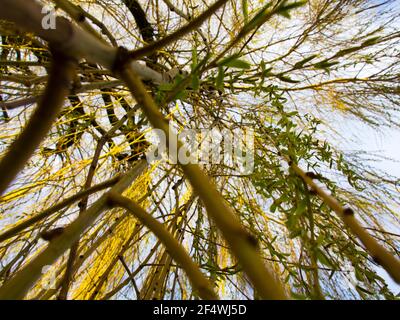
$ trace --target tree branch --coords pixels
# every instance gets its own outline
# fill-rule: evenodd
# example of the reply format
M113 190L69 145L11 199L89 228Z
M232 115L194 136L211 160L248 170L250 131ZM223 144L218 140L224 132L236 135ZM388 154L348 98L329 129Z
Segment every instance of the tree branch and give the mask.
M268 270L260 256L254 239L244 228L237 217L226 203L210 180L203 172L198 165L194 164L181 165L183 170L194 189L202 200L211 219L215 221L216 225L222 233L229 244L231 249L240 262L248 276L262 298L267 299L285 299L286 297L283 287L279 280ZM168 122L159 111L157 106L152 98L147 92L143 84L133 70L125 65L125 69L119 70L120 77L124 80L152 125L156 128L163 130L167 138L167 145L173 145L172 153L176 152L184 147L173 133L170 132Z
M31 287L40 277L42 273L42 268L47 265L50 265L77 241L82 233L94 223L101 213L110 207L110 203L108 197L108 192L101 197L87 210L66 228L60 236L52 240L46 248L29 262L24 268L19 271L8 281L0 288L0 300L13 300L22 299ZM147 166L146 162L143 160L136 164L128 173L124 175L114 187L109 191L115 193L121 193L132 184L133 181L142 174Z
M17 139L12 144L0 163L0 171L2 174L0 180L0 196L6 189L15 177L22 169L46 135L51 127L63 105L63 103L70 90L70 86L75 70L76 62L60 54L53 51L53 60L48 82L43 96L37 108L28 123L26 127Z
M135 217L139 219L141 223L150 229L165 246L171 256L185 271L194 288L201 298L208 300L213 298L213 300L218 298L212 289L213 287L201 272L196 264L192 260L186 251L176 239L166 230L164 226L139 206L133 201L116 193L109 193L109 199L114 205L122 207L132 213Z
M36 215L20 223L14 227L6 231L0 235L0 243L8 239L17 235L21 231L26 229L36 223L50 216L54 213L89 195L100 191L110 187L116 184L119 180L121 176L116 176L116 177L87 189L80 192L47 209Z
M344 223L350 230L364 245L366 250L374 260L377 263L383 267L397 283L400 283L400 260L398 259L385 248L378 243L365 229L357 220L352 209L345 208L333 197L327 193L321 188L302 170L296 164L292 163L291 167L305 182L311 189L315 191L322 200L340 217Z

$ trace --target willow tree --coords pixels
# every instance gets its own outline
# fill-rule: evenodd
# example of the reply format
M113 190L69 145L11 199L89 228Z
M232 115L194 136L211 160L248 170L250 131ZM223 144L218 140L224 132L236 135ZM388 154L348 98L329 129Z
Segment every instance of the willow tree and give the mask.
M101 0L72 1L0 0L1 70L1 117L0 299L222 299L392 299L396 297L382 277L384 271L400 283L399 236L395 232L399 227L397 178L375 169L364 150L344 153L338 143L349 138L338 124L347 120L378 129L399 126L399 56L399 1L335 0L212 1L172 0ZM166 144L174 151L181 150L193 160L196 151L175 138L188 129L220 132L220 138L234 137L230 142L240 151L224 162L225 149L219 150L215 161L183 161L165 152L149 162L155 129L164 134ZM241 139L243 132L251 132L251 142ZM243 163L243 154L252 154L250 163Z

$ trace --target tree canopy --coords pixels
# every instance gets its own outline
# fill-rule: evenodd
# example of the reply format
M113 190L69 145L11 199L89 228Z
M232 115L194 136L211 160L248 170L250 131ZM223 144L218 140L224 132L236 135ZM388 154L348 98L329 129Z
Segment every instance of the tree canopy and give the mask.
M346 151L341 147L349 138L341 125L346 122L379 130L399 127L400 88L400 4L398 0L239 0L83 0L0 0L0 103L1 109L0 204L0 299L56 299L397 299L383 277L384 272L400 284L400 252L399 179L373 166L381 157L362 150ZM160 133L169 150L148 161ZM200 145L206 149L204 161L198 160ZM229 143L220 149L214 147L222 140ZM185 132L194 133L195 146ZM177 160L171 152L183 152Z

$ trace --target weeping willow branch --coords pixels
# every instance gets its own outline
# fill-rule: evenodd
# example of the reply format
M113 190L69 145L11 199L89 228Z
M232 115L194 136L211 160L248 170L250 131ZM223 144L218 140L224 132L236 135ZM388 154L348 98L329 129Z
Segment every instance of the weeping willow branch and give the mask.
M139 206L133 201L114 192L110 192L109 197L110 200L114 205L122 207L132 213L135 217L139 219L141 223L150 229L165 246L171 256L185 271L194 288L202 299L219 299L213 290L213 287L201 272L196 264L192 260L180 243L167 231L164 226Z
M114 88L122 85L123 83L119 80L113 80L111 81L98 81L91 83L83 85L78 89L74 89L73 92L75 94L81 93L85 93L92 90L99 90L103 89ZM33 96L26 98L15 100L4 102L0 102L0 107L4 108L8 110L14 109L25 106L35 103L41 99L42 95L36 95L38 96Z
M149 55L162 48L170 44L179 39L188 33L200 27L203 23L206 20L210 17L220 8L228 1L226 0L218 0L204 12L184 26L171 34L168 35L156 42L151 43L144 47L132 51L129 55L131 59L136 60L142 57Z
M122 118L106 133L102 137L98 142L95 151L83 189L89 189L93 179L100 157L101 151L104 145L108 140L124 123L127 119L135 113L138 107L135 106ZM67 267L65 273L63 281L62 281L60 293L58 299L61 300L65 300L67 299L70 283L73 275L74 269L74 261L75 261L79 245L79 240L71 248L67 263ZM88 199L88 195L80 200L80 214L86 210Z
M45 40L49 42L61 52L64 52L70 56L77 58L85 58L87 61L99 64L108 69L111 70L114 64L117 53L117 49L108 45L89 32L84 30L73 24L63 17L56 17L56 29L43 29L41 23L44 16L42 13L42 6L33 0L0 0L0 4L2 8L0 12L0 18L14 22L19 27L30 32L33 32ZM157 83L164 83L163 75L135 61L131 61L131 65L142 78L147 80L151 80Z
M209 179L203 172L198 165L192 164L180 165L193 187L203 202L211 219L215 221L216 225L222 233L229 244L231 249L237 258L261 297L265 299L285 299L286 295L282 285L265 265L260 257L255 238L244 229L237 217L226 203ZM126 64L122 63L121 68L116 70L120 76L126 83L128 87L152 125L156 128L163 130L167 138L167 145L176 144L173 147L172 153L176 152L184 147L174 134L170 132L168 122L159 111L157 106L152 98L147 92L142 82L131 68Z
M79 6L74 4L67 0L54 0L57 6L67 13L84 29L99 39L99 40L104 41L97 31L90 25L86 18L90 20L97 26L98 26L102 33L107 36L111 44L115 47L117 47L117 43L115 39L107 28L103 23L93 16L84 10Z
M48 82L45 92L37 108L33 114L26 127L17 139L12 144L0 163L0 170L1 174L0 183L0 195L3 194L7 187L21 170L32 155L37 147L47 134L61 109L64 101L70 90L70 84L75 71L76 62L53 50L53 60Z
M0 234L0 242L4 241L15 236L22 231L28 228L34 224L50 216L54 213L89 195L100 191L110 187L116 184L119 180L121 176L116 176L116 177L87 189L80 192L47 209L36 215L20 223L14 227Z
M63 233L58 237L52 240L47 247L22 269L15 274L15 276L5 283L0 289L0 300L18 299L22 299L32 286L40 277L44 266L50 265L77 241L82 233L94 223L101 213L110 208L110 203L108 197L108 192L95 202L90 208L80 215L77 219L64 229ZM114 187L109 191L115 193L121 193L132 184L132 182L144 172L148 164L142 159L128 172L124 175Z
M109 292L105 293L100 299L101 300L107 300L114 296L114 295L125 287L131 280L131 278L135 277L139 272L141 272L144 267L148 265L148 263L155 253L159 247L160 243L162 243L158 239L155 244L150 251L150 252L146 257L141 263L135 271L131 272L131 273L128 278L124 280Z
M315 191L322 200L341 218L344 223L350 230L361 241L372 258L386 270L397 283L400 283L400 261L392 254L377 242L360 224L355 217L352 209L343 207L337 200L326 192L315 183L312 178L307 175L303 170L299 168L296 164L292 163L291 167L297 175L299 175L310 188Z
M138 300L140 300L140 292L133 275L123 256L124 255L120 255L118 258L123 266L128 275L129 279L130 279L132 284L135 291L137 301Z

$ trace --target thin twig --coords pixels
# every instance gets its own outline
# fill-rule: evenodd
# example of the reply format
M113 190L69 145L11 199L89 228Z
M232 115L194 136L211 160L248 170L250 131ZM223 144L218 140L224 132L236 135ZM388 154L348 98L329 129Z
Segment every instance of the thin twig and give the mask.
M94 223L101 213L110 207L110 203L108 197L108 192L101 197L86 211L67 227L66 227L61 235L51 241L47 247L39 254L30 261L24 268L19 271L8 281L0 288L0 300L18 299L22 299L30 288L41 276L43 267L51 264L67 250L70 248L73 243L77 241L82 233ZM133 181L142 174L147 166L146 162L143 160L137 163L131 170L120 179L118 183L114 185L110 192L121 193L132 184Z
M188 33L200 27L203 23L206 20L210 17L220 8L228 1L226 0L218 0L204 12L184 26L171 34L168 35L158 41L154 42L143 47L130 52L129 57L134 60L138 59L151 54L158 50L179 39Z
M229 244L231 249L240 262L248 276L262 298L267 299L287 299L283 286L277 278L265 265L260 256L254 237L249 234L241 224L238 218L227 204L210 180L203 172L198 165L189 163L181 166L196 192L203 202L211 219L213 219L225 238ZM143 84L139 78L131 68L124 63L125 68L116 71L125 82L151 124L156 128L161 129L166 136L167 145L172 146L171 154L177 154L178 150L184 147L175 134L170 132L168 122L163 116L152 98L147 92Z
M212 286L207 279L201 272L196 264L195 264L181 244L168 232L164 226L139 206L133 201L116 193L109 193L109 200L117 206L120 206L129 211L143 224L150 229L165 246L171 256L185 271L194 288L202 299L219 299L212 288Z
M365 229L358 221L355 217L352 209L343 207L335 198L326 192L320 187L300 168L295 164L291 162L291 167L297 175L299 175L311 189L315 191L322 200L340 217L344 223L350 230L364 245L366 250L374 260L374 261L382 266L391 276L397 283L400 283L400 260L398 259L385 248L378 243Z
M75 70L76 62L53 50L53 60L48 82L43 96L37 108L33 114L26 127L17 139L13 142L8 151L0 163L0 170L1 174L0 183L0 194L1 196L15 177L20 172L35 150L45 137L59 113L66 97L70 91L70 86Z
M135 291L136 295L136 299L139 300L140 300L140 292L137 285L133 275L132 274L132 273L125 261L123 255L121 255L118 257L120 261L128 275L131 281Z
M34 224L50 216L54 213L66 207L88 195L95 193L110 187L116 184L120 180L120 176L115 177L90 188L82 191L45 210L28 219L24 221L19 223L14 227L6 231L0 235L0 243L10 238L16 236L20 232L28 228Z

